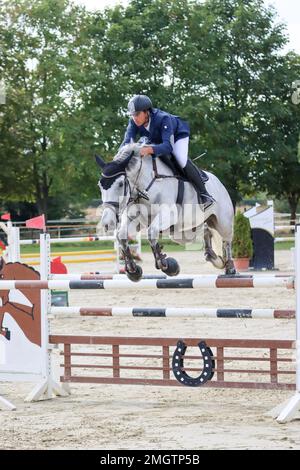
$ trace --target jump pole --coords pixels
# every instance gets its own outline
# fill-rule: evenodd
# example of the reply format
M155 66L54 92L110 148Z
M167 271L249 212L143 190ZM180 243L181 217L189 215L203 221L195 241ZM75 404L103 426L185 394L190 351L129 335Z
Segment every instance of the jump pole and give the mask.
M296 364L296 392L293 397L271 410L270 415L277 419L277 422L284 423L291 421L300 410L300 224L295 225L295 254L296 258L295 263L295 270L296 306L296 340L295 344Z
M86 237L74 237L58 238L54 238L50 239L50 243L65 243L82 242L103 241L115 241L115 237L113 236L90 236ZM40 240L36 239L32 240L33 239L22 239L24 240L20 240L20 245L36 244L40 244Z
M0 280L0 289L18 289L22 288L37 289L63 289L67 290L78 289L106 289L110 290L131 289L135 290L146 289L191 289L214 288L262 288L279 287L294 288L294 277L269 277L265 276L259 277L232 278L227 276L222 277L213 275L204 275L188 278L162 279L143 279L138 282L133 282L127 279L123 280L119 279L113 280L81 280L77 281L63 280L13 280Z
M127 280L125 273L121 274L114 274L106 273L108 274L103 274L99 272L87 272L83 273L79 273L57 274L50 274L49 280L98 280ZM167 275L163 274L146 274L142 276L142 279L170 279ZM268 277L275 278L275 277L286 278L290 278L295 274L291 273L280 274L268 273ZM235 279L253 279L253 274L247 275L235 275ZM174 279L187 278L191 278L191 275L187 274L181 274L172 278ZM193 277L200 277L204 275L198 274L194 274ZM224 276L220 276L219 279L225 278Z
M247 308L216 308L194 307L104 307L59 307L52 306L49 313L55 315L75 315L99 317L149 317L153 318L162 317L174 317L181 318L185 317L204 318L243 319L295 319L295 311L293 310Z

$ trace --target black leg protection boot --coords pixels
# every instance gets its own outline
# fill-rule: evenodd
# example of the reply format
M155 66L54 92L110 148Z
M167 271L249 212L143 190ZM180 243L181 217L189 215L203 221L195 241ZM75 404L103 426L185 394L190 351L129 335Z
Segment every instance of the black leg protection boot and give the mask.
M183 169L185 175L189 182L192 183L198 195L199 202L203 204L205 209L210 205L215 202L214 198L208 193L202 180L200 173L196 167L191 160L188 160L186 165Z

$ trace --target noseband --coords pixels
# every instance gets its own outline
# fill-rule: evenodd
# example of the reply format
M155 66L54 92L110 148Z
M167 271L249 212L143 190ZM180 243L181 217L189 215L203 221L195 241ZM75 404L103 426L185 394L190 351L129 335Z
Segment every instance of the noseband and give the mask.
M114 178L115 179L119 176L125 175L125 181L124 188L123 197L125 197L127 193L127 188L129 187L131 194L131 190L127 175L125 171L121 171L112 175L107 175L103 172L102 177L110 179ZM111 201L107 201L103 203L103 208L108 208L112 209L115 213L118 222L119 218L120 206L120 202Z

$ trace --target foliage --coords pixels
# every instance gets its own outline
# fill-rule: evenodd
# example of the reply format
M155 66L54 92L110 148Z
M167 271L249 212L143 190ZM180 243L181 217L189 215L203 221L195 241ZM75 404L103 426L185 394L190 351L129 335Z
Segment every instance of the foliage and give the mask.
M252 242L251 237L251 231L249 219L242 214L241 212L237 212L234 219L234 235L232 244L233 254L233 258L252 258L253 252Z
M47 213L50 199L63 192L65 203L78 198L78 187L73 187L70 183L82 168L84 153L79 164L79 157L82 147L77 146L77 153L73 153L74 146L69 141L80 138L76 112L79 107L72 85L70 66L80 23L80 19L84 19L83 10L70 6L66 0L44 0L18 0L12 3L6 2L3 7L4 13L1 24L1 76L6 80L7 100L1 115L0 126L2 137L0 150L7 169L0 179L1 194L5 194L6 200L36 202L37 211ZM80 197L84 199L84 185ZM81 171L81 180L85 172ZM3 27L6 21L7 28Z
M119 147L127 121L125 111L128 99L135 93L149 94L155 105L189 121L191 129L190 154L193 158L207 150L206 156L196 163L216 173L228 189L235 205L245 193L251 196L259 190L288 198L291 207L299 198L298 126L300 109L291 104L289 87L292 81L299 78L299 57L295 54L282 55L281 50L286 41L285 28L275 22L275 11L261 0L208 0L204 2L189 0L131 0L127 7L119 6L91 12L66 0L16 0L12 2L0 0L0 78L4 78L7 91L6 105L0 105L0 156L6 171L0 173L0 203L4 206L25 203L38 213L45 212L56 218L98 196L97 183L98 176L93 154L95 150L110 160Z
M277 68L277 72L273 79L269 93L256 102L256 109L253 118L254 134L259 142L259 148L252 150L253 168L253 175L256 186L279 198L285 197L289 203L292 220L295 216L298 202L300 198L300 156L298 148L299 136L300 108L291 102L291 83L300 76L300 57L294 53L289 53L280 58L280 62ZM262 100L269 106L261 105Z

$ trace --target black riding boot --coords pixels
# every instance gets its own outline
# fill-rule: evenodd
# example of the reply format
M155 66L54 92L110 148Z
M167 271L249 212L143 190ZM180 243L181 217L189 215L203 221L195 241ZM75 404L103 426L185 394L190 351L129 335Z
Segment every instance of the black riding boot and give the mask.
M188 181L192 183L197 193L200 198L201 203L203 204L205 209L215 201L213 197L208 193L206 189L200 173L198 169L191 160L188 160L186 165L183 169L185 175Z

